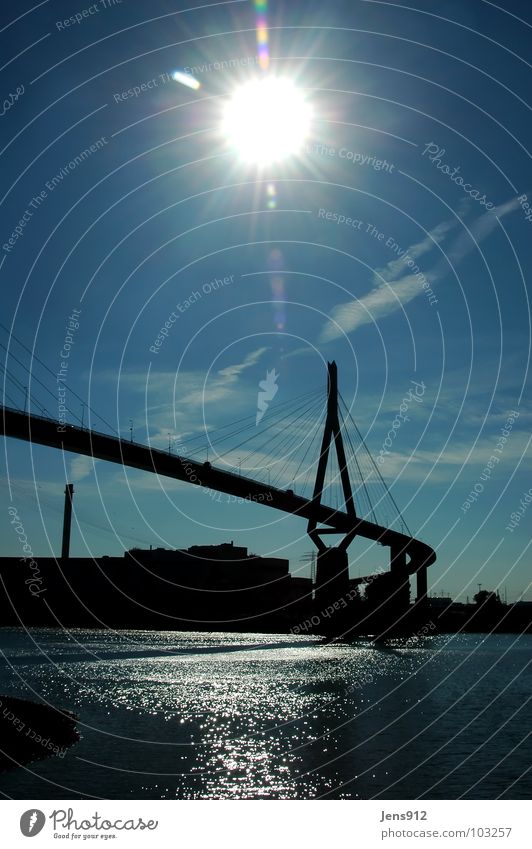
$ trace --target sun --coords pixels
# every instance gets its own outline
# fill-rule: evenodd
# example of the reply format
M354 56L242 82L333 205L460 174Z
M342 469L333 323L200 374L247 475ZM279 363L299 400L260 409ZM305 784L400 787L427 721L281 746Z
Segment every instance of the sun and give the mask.
M222 131L229 145L235 149L243 161L261 166L286 158L300 151L309 133L311 117L311 109L303 94L290 79L270 76L265 76L245 83L235 91L225 106L222 122Z

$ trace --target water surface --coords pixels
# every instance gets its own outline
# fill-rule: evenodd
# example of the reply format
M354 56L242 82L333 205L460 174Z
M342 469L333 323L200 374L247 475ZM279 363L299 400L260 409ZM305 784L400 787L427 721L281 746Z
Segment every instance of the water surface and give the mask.
M0 776L2 794L12 798L236 798L295 799L322 798L531 798L530 711L532 636L443 635L392 641L379 647L366 640L351 644L326 644L318 638L284 635L71 630L0 630L0 693L37 699L77 712L82 740L61 758L53 757Z

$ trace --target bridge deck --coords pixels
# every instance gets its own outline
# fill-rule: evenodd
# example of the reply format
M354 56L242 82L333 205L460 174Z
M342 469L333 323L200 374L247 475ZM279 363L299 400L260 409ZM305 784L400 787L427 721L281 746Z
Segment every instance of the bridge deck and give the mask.
M70 425L63 425L51 419L26 413L7 407L1 407L0 434L11 437L139 469L262 504L271 508L307 519L314 514L311 501L295 494L290 490L276 488L250 478L171 453L102 433ZM415 538L362 519L356 519L357 535L373 540L409 557L406 568L409 575L436 562L436 554L431 547ZM342 534L351 529L352 521L345 513L321 504L317 521Z

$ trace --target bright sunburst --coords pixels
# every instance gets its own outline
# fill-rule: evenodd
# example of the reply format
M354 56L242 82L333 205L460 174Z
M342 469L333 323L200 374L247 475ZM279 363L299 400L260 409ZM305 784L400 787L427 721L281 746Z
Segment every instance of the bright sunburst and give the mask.
M261 165L266 165L296 153L301 149L309 131L311 116L311 110L303 94L290 79L265 76L246 83L236 90L228 102L224 111L222 126L224 134L230 145L234 147L244 161Z

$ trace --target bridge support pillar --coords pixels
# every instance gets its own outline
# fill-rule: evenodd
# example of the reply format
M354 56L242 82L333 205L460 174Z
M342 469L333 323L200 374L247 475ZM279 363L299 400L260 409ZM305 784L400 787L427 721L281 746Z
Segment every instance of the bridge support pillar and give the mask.
M406 552L404 546L399 545L393 546L390 547L390 569L393 575L401 573L404 575L406 571L407 562L406 557Z
M336 547L329 547L318 553L317 562L314 607L314 615L319 618L319 629L324 630L333 615L344 609L348 600L349 582L348 556L346 551Z
M427 567L423 566L417 571L416 576L416 603L422 603L426 602L428 597L427 576Z

